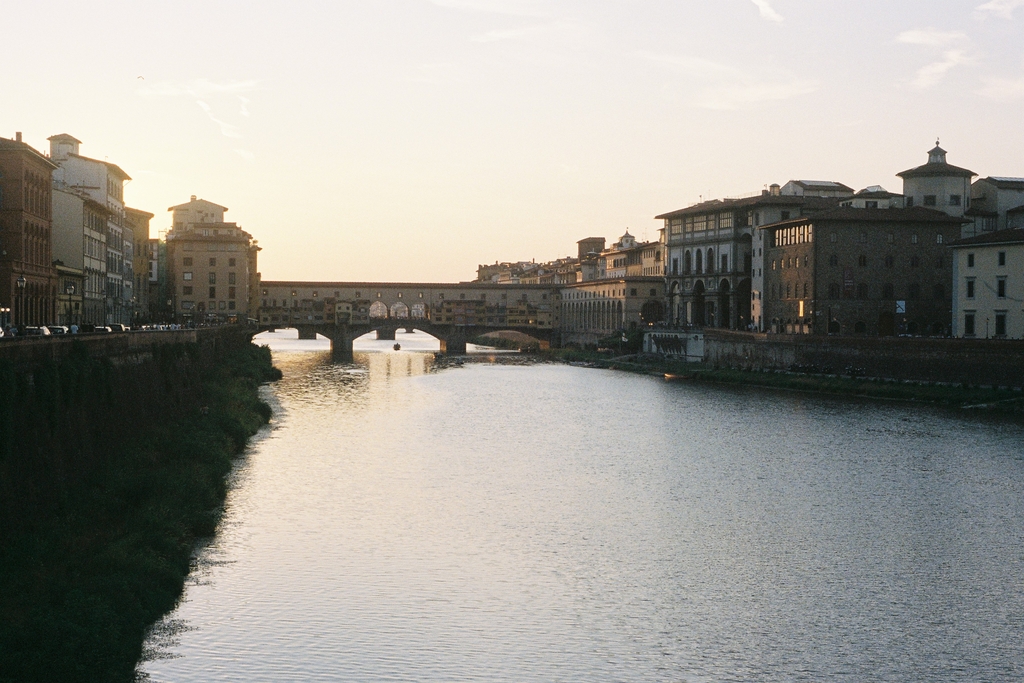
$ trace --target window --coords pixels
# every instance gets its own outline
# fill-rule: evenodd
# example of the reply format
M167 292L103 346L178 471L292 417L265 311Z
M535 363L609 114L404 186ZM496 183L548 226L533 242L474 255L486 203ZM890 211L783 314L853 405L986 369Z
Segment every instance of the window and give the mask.
M936 195L925 195L923 198L923 206L937 206L937 199Z
M865 283L860 283L858 286L858 290L857 295L859 299L868 299L868 285Z
M1006 265L1006 251L1000 251L997 255L997 265L1002 267Z
M236 302L232 300L228 302L227 308L230 310L235 310L236 308Z
M187 267L191 267L193 264L193 258L191 257L184 257L183 260L183 266Z
M885 266L888 268L892 268L894 264L894 257L891 255L887 255L884 260Z
M229 264L228 262L229 267L236 267L236 259L234 258L229 258Z
M1006 337L1006 311L995 311L995 336L1000 337Z
M183 296L189 296L193 294L193 287L191 286L183 286L182 291Z
M918 236L916 233L911 235L911 243L913 244L917 244L918 242Z
M236 297L236 287L230 286L229 285L228 292L228 298L231 299L235 299Z
M972 268L974 267L975 263L975 256L973 253L969 253L968 255L967 253L967 267Z
M832 254L829 258L829 265L835 267L833 266L838 266L838 257L836 254Z
M914 206L914 199L911 195L906 198L906 207L910 208Z
M965 294L966 298L971 299L975 298L975 282L974 278L968 278L965 282Z
M236 283L236 273L233 271L228 273L228 284L232 285ZM317 292L314 292L314 297L317 297Z
M1006 298L1006 278L997 278L997 298Z
M965 312L964 319L964 336L975 336L975 312Z
M961 206L961 195L957 194L949 195L949 205L954 206Z
M878 202L875 200L865 201L865 208L872 209L877 209L878 207Z
M210 258L209 259L209 266L211 267L215 267L216 265L216 258L212 257Z
M861 267L866 267L867 265L867 259L866 255L860 255L858 259L858 265Z
M721 254L721 272L728 272L728 254Z
M943 239L944 241L943 235L940 233L936 235L936 244L943 244Z
M216 284L216 272L210 271L208 275L209 284Z
M212 286L210 287L209 288L209 294L208 298L211 299L215 299L216 297L216 287Z
M776 270L776 261L774 260L772 260L772 270Z
M808 284L806 281L803 285L803 294L804 298L808 298L808 290L809 292Z
M786 298L791 298L791 283L787 283L786 286Z
M829 285L829 294L830 298L834 299L838 299L840 296L840 287L837 283L833 283Z
M193 273L189 271L183 273L183 280L186 281L191 281L193 278Z
M865 232L861 232L859 236L859 240L862 244L867 242L867 235Z
M892 233L888 233L886 239L887 243L892 244L894 241L894 234Z
M894 285L891 283L887 283L883 285L883 299L890 300L894 298Z
M830 243L836 243L837 241L837 237L836 233L832 233L829 235L829 239Z

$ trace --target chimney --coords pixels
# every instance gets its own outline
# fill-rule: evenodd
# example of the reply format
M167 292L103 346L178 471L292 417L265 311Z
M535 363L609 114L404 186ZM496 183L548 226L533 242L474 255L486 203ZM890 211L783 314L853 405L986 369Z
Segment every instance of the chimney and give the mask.
M18 131L20 132L16 132L16 142L21 143L22 141L22 132Z
M197 200L197 196L195 195L191 195L189 200L193 202Z

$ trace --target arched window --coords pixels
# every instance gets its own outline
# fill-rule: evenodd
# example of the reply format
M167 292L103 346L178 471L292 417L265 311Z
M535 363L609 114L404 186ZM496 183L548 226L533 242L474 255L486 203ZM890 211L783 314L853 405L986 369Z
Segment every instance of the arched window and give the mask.
M829 265L835 267L833 266L838 266L839 260L837 255L836 254L832 254L829 258Z
M692 256L691 251L687 250L684 255L684 274L690 274L692 270Z
M714 273L714 253L713 249L707 249L707 258L706 263L707 273Z
M804 282L803 287L803 297L806 298L809 296L808 291L809 291L809 287L807 282Z
M868 285L865 283L859 283L858 286L857 295L859 299L868 299Z
M829 286L829 297L832 299L836 299L840 298L840 286L836 283L831 283Z
M860 255L858 259L858 265L861 267L866 267L867 265L867 256L865 255Z
M702 262L702 253L699 249L695 253L695 272L700 275L703 271Z

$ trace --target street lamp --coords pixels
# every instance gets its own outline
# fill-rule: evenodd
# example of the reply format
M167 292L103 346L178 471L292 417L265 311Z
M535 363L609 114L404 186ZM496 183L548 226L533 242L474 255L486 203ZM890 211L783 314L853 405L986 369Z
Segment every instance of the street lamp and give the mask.
M70 325L72 324L72 298L75 293L76 288L74 283L66 283L65 290L67 296L65 314L65 324Z
M24 275L20 275L16 281L19 291L20 302L16 311L21 320L21 324L24 324L25 320L24 305L25 305L24 294L27 283L27 281Z

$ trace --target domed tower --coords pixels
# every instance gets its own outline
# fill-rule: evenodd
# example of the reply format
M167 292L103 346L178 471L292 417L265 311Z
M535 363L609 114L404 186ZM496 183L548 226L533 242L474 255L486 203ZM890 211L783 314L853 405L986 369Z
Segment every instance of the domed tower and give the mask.
M971 179L978 174L970 170L948 164L946 160L947 152L940 147L937 139L936 145L928 154L928 162L923 165L898 173L903 180L903 193L906 198L906 207L916 206L937 209L952 216L963 217L969 205L970 197Z

